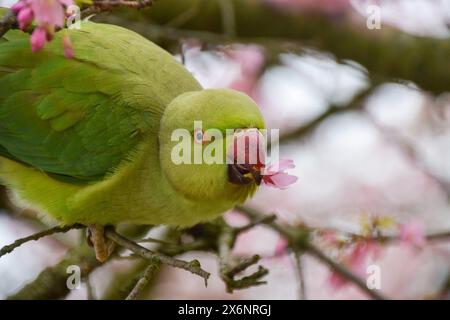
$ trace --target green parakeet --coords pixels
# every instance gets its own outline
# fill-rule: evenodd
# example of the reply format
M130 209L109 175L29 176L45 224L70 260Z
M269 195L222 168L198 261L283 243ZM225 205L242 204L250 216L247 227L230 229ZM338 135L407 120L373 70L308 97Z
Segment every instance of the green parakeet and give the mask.
M115 225L122 222L141 224L160 224L187 226L216 217L253 193L260 181L252 168L225 164L175 164L171 158L176 141L172 141L172 131L183 128L194 134L193 121L202 121L203 130L214 128L223 132L225 144L226 129L264 129L264 121L257 105L247 95L226 89L204 90L188 71L168 53L150 41L131 31L117 26L87 22L83 22L79 30L64 30L57 33L56 38L38 53L31 53L28 34L12 29L0 39L0 180L13 191L18 200L63 224L80 223L87 225ZM76 54L72 60L65 57L60 39L65 33L69 33Z

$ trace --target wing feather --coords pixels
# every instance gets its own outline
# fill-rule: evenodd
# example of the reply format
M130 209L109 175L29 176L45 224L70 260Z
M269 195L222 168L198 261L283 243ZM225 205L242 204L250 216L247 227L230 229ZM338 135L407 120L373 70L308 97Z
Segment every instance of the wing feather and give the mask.
M147 40L132 32L118 27L83 22L82 29L58 32L57 38L41 52L35 54L31 53L28 36L20 31L14 30L8 32L0 43L0 155L31 165L53 175L59 175L82 181L96 180L114 169L142 140L145 135L158 130L160 118L166 104L181 92L200 89L198 83L167 53ZM64 32L69 32L75 48L75 59L66 59L63 55L59 37ZM179 82L175 86L174 78Z

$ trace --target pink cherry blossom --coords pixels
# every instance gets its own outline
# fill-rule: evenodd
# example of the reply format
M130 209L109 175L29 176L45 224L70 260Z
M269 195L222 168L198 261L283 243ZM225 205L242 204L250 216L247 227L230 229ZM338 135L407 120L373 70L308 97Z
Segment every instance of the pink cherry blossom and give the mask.
M400 226L400 240L404 243L418 247L422 247L426 244L425 232L423 223L415 221Z
M46 42L47 36L46 32L43 28L37 27L33 32L30 38L31 47L33 52L37 52L43 48Z
M286 189L290 185L296 182L298 179L296 176L290 175L285 172L287 169L291 169L295 168L293 160L280 160L280 162L274 165L270 165L264 170L263 177L263 182L267 185L275 188L282 189Z

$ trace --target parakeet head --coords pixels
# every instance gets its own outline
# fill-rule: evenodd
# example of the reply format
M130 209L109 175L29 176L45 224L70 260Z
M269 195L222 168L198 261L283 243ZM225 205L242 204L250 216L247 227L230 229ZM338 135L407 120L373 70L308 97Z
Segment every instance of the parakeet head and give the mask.
M245 94L229 89L212 89L185 93L172 100L166 109L162 118L160 133L160 155L162 170L174 188L188 198L198 200L206 200L243 201L256 190L261 181L261 171L265 156L264 138L260 131L264 128L264 121L257 105ZM254 153L256 145L258 150ZM245 143L250 141L257 143Z

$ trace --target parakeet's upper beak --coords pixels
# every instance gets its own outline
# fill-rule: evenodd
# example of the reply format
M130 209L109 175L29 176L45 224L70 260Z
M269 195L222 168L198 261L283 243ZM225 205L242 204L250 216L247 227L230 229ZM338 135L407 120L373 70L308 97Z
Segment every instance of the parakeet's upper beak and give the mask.
M259 130L255 129L244 129L244 130L235 131L233 144L230 147L228 154L228 158L232 160L230 164L228 164L228 179L230 183L241 185L246 185L252 183L260 185L263 177L262 172L261 172L264 166L265 154L265 140Z

